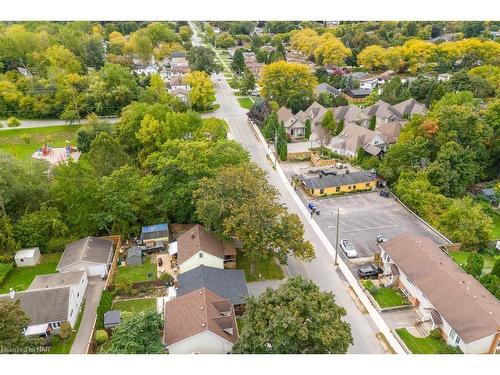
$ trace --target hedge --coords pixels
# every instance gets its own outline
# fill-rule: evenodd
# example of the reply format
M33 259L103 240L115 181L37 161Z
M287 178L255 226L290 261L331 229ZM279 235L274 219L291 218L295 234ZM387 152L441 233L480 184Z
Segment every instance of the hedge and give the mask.
M0 284L4 283L3 282L11 271L12 271L13 267L13 264L11 263L0 263Z
M103 291L98 308L97 309L96 329L103 329L104 327L104 314L111 309L112 305L113 293L109 291Z

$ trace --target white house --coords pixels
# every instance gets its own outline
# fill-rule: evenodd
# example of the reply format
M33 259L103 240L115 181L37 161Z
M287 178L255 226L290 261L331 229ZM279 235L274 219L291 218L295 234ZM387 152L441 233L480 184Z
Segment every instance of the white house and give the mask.
M429 238L406 234L391 239L380 244L384 273L389 279L391 284L396 285L407 297L421 317L422 321L431 321L432 327L438 329L446 342L450 345L459 347L465 353L493 353L500 348L500 302L473 277L465 272L443 251L433 242Z
M360 89L363 89L372 90L377 86L379 82L378 78L374 77L376 78L370 78L360 81Z
M188 271L201 265L222 269L235 262L236 254L236 249L232 244L226 243L218 239L201 225L195 225L194 227L177 238L177 263L180 273Z
M149 76L153 74L158 73L158 67L155 65L137 65L139 66L135 66L133 70L136 74L140 75L144 75Z
M18 268L19 267L33 266L39 263L41 256L40 251L38 247L22 249L15 254L15 262Z
M229 300L223 298L206 288L201 288L166 302L164 310L165 317L164 334L164 343L170 354L226 354L231 352L232 348L238 337L238 333L233 305Z
M56 269L60 272L85 271L88 276L96 276L105 277L107 274L112 262L114 251L113 241L104 238L90 237L90 236L76 241L67 245L60 260Z
M437 79L440 82L445 82L450 80L451 76L451 74L447 73L441 73L443 74L438 74Z
M19 301L21 307L30 319L30 323L24 332L26 336L35 336L58 333L63 322L68 322L74 327L85 293L88 283L87 274L83 271L40 275L35 278L27 290L19 292L11 290L9 294L0 296L0 299Z

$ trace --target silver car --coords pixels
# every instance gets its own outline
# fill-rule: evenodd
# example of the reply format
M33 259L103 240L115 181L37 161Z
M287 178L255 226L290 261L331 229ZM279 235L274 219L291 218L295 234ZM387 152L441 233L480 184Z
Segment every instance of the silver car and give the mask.
M354 258L358 257L358 254L354 246L349 240L343 239L340 242L340 246L347 258Z

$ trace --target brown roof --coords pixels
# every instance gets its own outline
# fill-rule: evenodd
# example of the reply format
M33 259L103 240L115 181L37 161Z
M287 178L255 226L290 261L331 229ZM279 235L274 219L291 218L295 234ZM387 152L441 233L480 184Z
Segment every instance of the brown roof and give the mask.
M286 122L287 121L294 116L290 109L287 108L283 106L277 111L277 115L280 122L281 121Z
M400 134L401 126L402 125L400 121L394 121L392 122L384 123L380 125L376 128L376 131L381 134L381 135L388 144L396 143L397 139L398 139Z
M225 255L236 255L236 249L232 244L226 243L216 238L213 234L208 232L203 226L198 224L178 237L178 249L177 262L180 264L187 260L197 253L202 251L223 259Z
M450 324L464 342L470 343L500 331L500 302L472 276L466 273L444 252L428 238L406 234L395 237L379 245L390 257L399 268L420 290L444 319Z
M214 293L206 288L201 288L165 303L165 315L164 344L170 345L188 338L208 330L228 341L234 343L238 337L234 309L230 301Z

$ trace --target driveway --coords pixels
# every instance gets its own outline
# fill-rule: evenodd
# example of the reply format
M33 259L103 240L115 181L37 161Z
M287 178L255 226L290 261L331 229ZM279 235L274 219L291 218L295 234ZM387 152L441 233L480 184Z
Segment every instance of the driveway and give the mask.
M250 296L256 297L263 293L267 288L270 288L274 290L280 287L285 280L285 279L281 280L267 280L251 282L247 283L248 289Z
M79 329L76 337L71 349L70 354L86 354L88 345L90 341L96 317L96 311L100 301L101 295L105 285L105 281L98 278L93 278L89 280L85 296L85 307Z
M396 329L401 328L410 327L414 326L416 321L420 319L420 317L412 306L407 308L399 309L395 310L383 311L381 314L388 326L392 329Z

